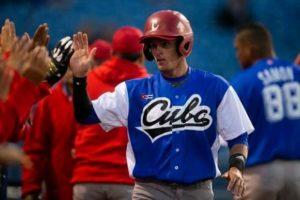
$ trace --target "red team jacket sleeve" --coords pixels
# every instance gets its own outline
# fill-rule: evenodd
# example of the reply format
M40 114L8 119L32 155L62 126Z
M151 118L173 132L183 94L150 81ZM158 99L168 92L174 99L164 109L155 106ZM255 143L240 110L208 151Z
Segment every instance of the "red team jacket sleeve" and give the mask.
M47 119L47 115L49 114L47 110L46 101L43 101L39 103L33 118L33 124L28 134L26 134L24 144L24 149L25 153L29 156L33 163L33 167L29 170L24 168L22 175L22 195L23 197L28 194L33 193L40 192L41 190L42 181L45 179L47 167L49 164L50 149L49 146L51 142L50 139L49 134L51 131L51 127L49 127Z
M50 86L45 83L43 83L38 86L36 86L30 81L25 78L21 77L16 73L14 79L13 87L10 93L6 102L2 103L0 110L0 142L15 141L18 139L18 133L22 127L26 120L29 114L31 108L33 104L49 94L49 90Z

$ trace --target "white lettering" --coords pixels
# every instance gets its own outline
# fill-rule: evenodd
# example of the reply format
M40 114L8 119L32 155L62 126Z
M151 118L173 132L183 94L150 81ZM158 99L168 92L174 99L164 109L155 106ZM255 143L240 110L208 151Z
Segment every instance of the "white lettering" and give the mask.
M280 66L278 67L274 67L260 71L257 74L257 78L263 82L264 86L266 86L272 83L278 82L281 81L292 81L294 80L294 76L293 71L291 67L286 67Z

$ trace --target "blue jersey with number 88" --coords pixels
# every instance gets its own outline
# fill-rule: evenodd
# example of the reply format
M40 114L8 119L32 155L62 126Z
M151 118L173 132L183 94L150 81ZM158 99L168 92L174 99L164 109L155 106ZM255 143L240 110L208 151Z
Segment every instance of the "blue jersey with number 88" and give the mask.
M265 59L257 62L250 68L237 75L233 80L232 84L239 96L256 130L250 135L248 140L249 144L249 153L247 166L251 166L272 161L276 159L293 160L300 159L300 153L298 145L300 144L300 67L279 59Z

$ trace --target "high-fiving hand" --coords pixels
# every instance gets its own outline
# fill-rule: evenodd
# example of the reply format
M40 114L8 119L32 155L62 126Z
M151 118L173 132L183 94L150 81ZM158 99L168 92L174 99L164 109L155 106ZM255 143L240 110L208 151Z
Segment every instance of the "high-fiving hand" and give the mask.
M80 32L74 35L73 36L73 45L74 53L71 58L70 63L70 67L74 77L86 77L89 70L92 66L92 61L96 51L96 48L93 48L89 53L88 46L88 38L87 34Z
M32 39L33 40L33 44L31 49L35 48L37 46L44 46L46 47L49 41L50 37L48 33L49 31L48 25L45 23L40 25L39 26L35 32L35 33Z
M50 56L51 58L51 62L49 70L46 78L48 83L51 85L53 85L57 82L63 77L67 70L69 65L70 59L74 51L72 47L73 42L71 38L68 36L62 39L57 43Z
M31 51L30 50L33 42L24 34L21 39L18 40L14 45L10 53L7 63L8 66L15 69L20 74L28 79L37 85L42 82L45 78L47 74L50 64L50 59L48 51L45 47L37 46Z
M21 71L22 76L26 77L28 79L34 83L36 85L40 84L45 78L49 69L50 59L49 54L46 48L45 47L37 46L29 53L25 63Z
M1 42L0 40L1 45L1 49L2 53L10 52L11 51L13 46L17 39L15 28L15 26L13 22L8 19L6 19L4 25L2 26L1 33Z
M22 68L23 68L25 63L28 58L29 52L32 45L32 41L24 34L21 39L17 40L13 46L12 50L10 51L10 55L7 61L7 64L8 66L13 68L21 74Z

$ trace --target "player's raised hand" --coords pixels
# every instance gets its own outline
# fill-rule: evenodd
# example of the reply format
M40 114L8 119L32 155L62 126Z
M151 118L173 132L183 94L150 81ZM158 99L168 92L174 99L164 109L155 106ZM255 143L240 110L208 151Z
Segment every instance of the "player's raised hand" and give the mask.
M229 181L227 189L229 191L233 193L234 199L239 199L243 196L245 184L244 183L244 179L240 170L235 167L231 167L227 172L221 176Z
M28 55L28 57L21 71L21 75L22 75L37 85L41 83L45 78L49 69L50 61L49 53L45 47L37 46Z
M75 77L86 77L88 72L92 65L93 58L96 51L96 48L92 49L89 53L88 48L88 38L87 34L84 34L80 32L74 35L73 36L73 43L74 53L71 58L70 63L70 67L73 73L74 78Z
M32 45L32 41L29 39L28 35L24 34L21 39L16 42L10 54L10 56L7 63L8 66L13 68L17 70L21 75L27 78L37 85L42 81L44 80L48 71L50 63L50 57L49 57L47 49L44 47L39 46L35 47L31 52L30 50Z
M11 51L13 46L17 39L15 28L15 26L13 22L8 19L6 19L4 24L1 29L1 48L2 53L9 52Z
M32 49L36 47L37 46L47 46L47 45L49 41L50 37L48 33L49 29L47 23L43 23L45 24L39 25L39 26L35 32L35 33L33 37L33 42Z
M7 61L7 64L8 66L13 68L20 73L20 72L24 66L25 63L28 58L28 56L30 49L32 45L32 41L24 34L21 39L17 40L13 46L12 50L10 51L10 55Z
M14 75L13 71L9 69L6 65L6 63L2 60L0 60L0 93L0 100L1 100L5 101L9 92L11 83Z

